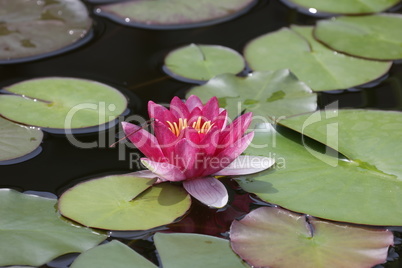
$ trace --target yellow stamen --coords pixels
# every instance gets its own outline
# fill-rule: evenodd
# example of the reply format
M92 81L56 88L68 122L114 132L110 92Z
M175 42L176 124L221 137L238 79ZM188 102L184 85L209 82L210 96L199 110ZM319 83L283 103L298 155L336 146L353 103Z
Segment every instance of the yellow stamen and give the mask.
M173 122L167 121L168 127L176 136L179 136L181 131L186 128L189 127L187 119L179 118L178 123L177 122ZM198 117L196 121L192 124L192 127L200 134L204 134L206 133L212 128L213 124L211 124L211 121L207 121L202 124L202 117Z

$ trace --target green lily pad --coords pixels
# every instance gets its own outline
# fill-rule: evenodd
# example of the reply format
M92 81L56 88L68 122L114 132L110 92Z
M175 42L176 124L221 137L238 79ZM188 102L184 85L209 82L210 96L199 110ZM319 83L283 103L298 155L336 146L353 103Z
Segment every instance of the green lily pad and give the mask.
M266 122L267 115L273 119L277 119L283 116L287 116L316 110L317 105L316 101L317 97L308 86L301 82L288 70L279 70L277 71L255 72L246 77L239 77L229 74L222 74L208 81L205 85L194 87L187 93L187 97L191 95L198 95L204 103L214 96L217 96L221 107L227 109L230 118L233 119L243 111L253 112L254 123L261 121Z
M242 55L231 49L226 47L215 45L202 45L190 44L190 45L176 49L171 52L166 56L164 66L165 72L174 78L180 80L187 82L202 81L206 81L219 74L228 73L236 74L241 72L245 67L245 62Z
M43 137L43 132L38 129L24 126L13 123L0 117L0 138L1 136L0 145L0 165L21 162L18 160L25 161L36 155L27 155L38 149L42 141ZM26 156L25 159L21 157Z
M341 14L358 14L375 13L383 11L389 9L401 1L399 0L384 0L380 1L376 0L328 0L324 1L320 0L286 0L285 3L291 3L296 5L303 9L308 10L314 14L318 12L330 13Z
M98 246L89 250L78 256L76 260L72 264L69 268L111 268L109 267L118 268L154 268L158 267L152 263L130 248L117 240L114 240L106 244Z
M163 183L153 186L156 179L141 178L130 175L116 175L104 177L83 182L69 189L60 197L59 204L59 209L62 215L86 226L103 229L114 230L144 230L171 223L184 214L189 208L191 204L191 198L182 188L168 183Z
M14 0L1 0L0 5L0 64L21 62L26 61L33 60L61 53L75 48L81 45L92 37L92 33L90 29L92 25L92 21L84 4L78 0L54 0L36 1Z
M256 4L257 0L223 0L219 1L209 0L156 0L152 1L144 0L132 0L113 4L103 5L96 9L97 14L111 19L119 23L129 26L152 29L178 29L198 27L220 23L231 19L244 13Z
M246 59L252 69L257 71L274 70L288 68L302 81L309 85L313 90L318 91L345 89L364 84L377 79L387 73L393 62L383 62L367 60L353 57L342 54L329 49L315 40L312 35L313 27L305 26L296 26L294 25L289 28L283 28L275 32L261 36L251 41L246 47L244 53Z
M75 129L101 125L114 120L125 111L127 104L127 99L117 90L104 84L89 80L69 78L50 77L52 78L44 78L28 80L10 86L5 89L11 94L0 94L0 114L10 120L24 124L46 128L65 129Z
M186 268L190 267L197 268L213 267L226 268L243 268L250 267L246 264L232 251L228 240L210 236L197 234L175 233L168 234L166 233L157 233L154 237L155 244L162 262L164 268Z
M314 37L332 49L348 54L365 58L384 60L391 60L402 59L402 14L377 14L368 16L339 17L328 20L323 20L318 22L314 30Z
M95 246L106 238L106 236L89 229L74 225L60 218L55 209L56 200L30 195L26 195L10 189L0 189L0 237L0 266L15 265L19 265L40 266L44 264L58 256L68 253L85 251Z
M300 144L269 128L262 128L258 130L251 146L246 150L246 154L267 156L275 158L276 168L255 175L245 176L237 181L245 191L254 193L264 200L281 206L288 209L319 217L338 221L372 225L398 226L402 224L402 169L400 163L402 149L401 146L402 114L397 112L363 111L356 110L344 111L339 112L329 111L325 118L320 112L309 115L291 118L281 122L332 147L347 156L349 160L338 159L331 150L319 152L307 144Z
M365 228L320 220L309 216L301 215L275 207L261 207L246 215L242 220L233 222L230 231L231 246L233 250L254 267L298 267L302 268L319 267L370 267L386 262L389 246L393 245L393 233L387 230Z
M338 151L348 158L349 162L373 172L393 177L398 181L402 181L402 168L400 161L402 153L402 112L367 110L328 110L282 120L280 123L320 142Z

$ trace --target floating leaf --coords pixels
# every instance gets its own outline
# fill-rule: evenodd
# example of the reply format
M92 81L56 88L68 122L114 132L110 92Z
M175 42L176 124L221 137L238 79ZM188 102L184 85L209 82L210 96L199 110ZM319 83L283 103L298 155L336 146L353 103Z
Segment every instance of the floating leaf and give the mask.
M83 182L66 191L60 198L59 205L59 209L62 215L86 226L111 230L144 230L171 223L184 214L189 208L191 204L191 200L189 196L182 188L168 183L164 183L152 186L156 179L141 178L130 175L116 175L91 180Z
M348 158L349 163L354 164L375 173L381 174L387 177L394 177L398 181L402 181L402 168L400 161L402 154L402 114L401 112L366 110L332 110L328 110L286 119L281 121L280 123L320 142L340 152Z
M221 107L227 109L229 113L229 117L233 119L237 116L244 110L253 112L254 122L262 120L266 122L267 115L272 118L277 119L282 116L287 116L316 110L316 94L312 93L311 89L303 83L298 80L294 75L287 70L277 70L279 71L256 72L246 77L239 77L228 74L222 74L208 81L205 85L194 87L188 92L187 97L191 95L196 95L200 97L202 101L207 102L212 96L217 96Z
M252 143L246 151L247 154L273 157L276 161L276 168L255 175L245 176L238 181L244 190L254 193L264 200L281 206L288 209L323 218L339 221L373 225L402 225L402 168L400 164L402 139L401 133L402 127L402 114L397 112L363 111L354 110L346 111L341 110L337 113L330 111L326 117L318 113L287 119L282 122L289 125L303 133L324 142L349 157L349 161L337 159L337 152L328 150L324 153L318 152L307 143L300 144L269 128L259 128Z
M242 71L245 67L245 62L242 56L232 49L226 47L215 45L200 45L192 44L187 46L176 49L171 52L166 56L164 70L167 73L174 78L180 80L187 82L188 81L193 82L193 80L200 81L206 81L219 74L228 73L236 74Z
M261 207L246 215L242 220L233 222L230 231L231 245L234 251L250 264L257 267L298 267L302 268L319 267L369 267L386 262L389 246L393 245L393 236L392 232L385 230L359 227L320 220L309 216L301 215L275 207Z
M92 230L74 225L60 218L55 209L56 200L39 197L38 196L26 195L10 189L0 189L0 196L0 266L15 265L20 265L41 266L56 257L68 253L77 252L81 252L93 247L105 239L107 237Z
M92 21L89 16L84 4L78 0L27 1L25 0L1 0L0 5L0 64L21 62L26 61L33 60L61 53L75 48L81 45L92 37L89 31L92 25Z
M309 85L313 90L318 91L345 89L370 82L380 77L386 73L391 66L392 62L383 62L373 61L352 57L332 51L316 41L312 35L312 27L293 26L290 28L283 28L275 32L261 36L253 40L246 46L244 54L246 59L253 70L261 71L266 70L274 70L288 68L302 81Z
M87 251L80 255L73 263L69 268L111 268L109 267L118 268L156 268L156 266L136 252L127 246L116 240L114 240L106 244L98 246Z
M320 0L286 0L284 2L293 7L295 5L303 10L309 10L313 14L319 12L342 14L357 14L374 13L383 11L392 7L401 1L399 0L380 0L382 1L374 0L328 0L324 1Z
M114 120L123 113L127 106L127 99L117 90L104 84L93 81L81 79L52 77L50 78L43 78L24 81L10 86L5 90L12 94L0 94L0 114L5 117L13 121L19 122L24 124L47 128L72 129L101 125Z
M241 259L230 249L229 241L219 238L210 236L197 234L175 233L168 234L164 233L157 233L154 237L155 244L162 262L164 268L186 268L190 267L197 268L213 267L226 268L238 268L250 267L242 262Z
M223 0L219 1L209 0L156 0L152 1L144 0L132 0L119 3L100 6L96 11L99 15L104 16L122 24L137 27L153 29L178 29L198 27L220 23L231 19L244 13L256 4L257 0Z
M402 14L377 14L368 16L347 16L334 18L330 20L323 20L318 22L314 30L314 36L329 47L337 51L348 54L365 58L384 60L389 60L402 59Z
M27 155L38 149L42 141L43 137L43 132L38 129L24 126L13 123L0 117L0 138L1 136L0 145L0 165L5 164L9 164L27 160L36 155ZM23 156L27 156L23 158Z

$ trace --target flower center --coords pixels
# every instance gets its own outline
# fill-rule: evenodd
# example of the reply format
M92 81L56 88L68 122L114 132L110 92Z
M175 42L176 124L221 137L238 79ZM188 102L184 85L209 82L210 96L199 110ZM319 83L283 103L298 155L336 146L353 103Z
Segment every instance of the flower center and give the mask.
M179 118L178 123L177 122L173 122L167 121L168 126L169 124L169 129L177 136L179 136L181 131L186 128L189 127L188 121L187 119ZM201 117L198 117L197 121L193 122L194 123L190 126L193 128L200 134L205 134L212 128L213 124L211 124L211 121L207 121L203 122Z

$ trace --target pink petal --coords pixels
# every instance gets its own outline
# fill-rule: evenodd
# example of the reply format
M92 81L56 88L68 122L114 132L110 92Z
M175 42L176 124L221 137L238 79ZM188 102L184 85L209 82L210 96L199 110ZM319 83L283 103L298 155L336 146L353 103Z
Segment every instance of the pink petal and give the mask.
M198 96L194 95L191 95L187 100L185 103L190 113L191 113L194 108L198 107L200 110L203 106L203 105L201 101Z
M196 158L200 149L196 148L196 144L193 143L186 139L182 139L176 144L175 149L175 153L174 151L175 156L172 163L171 161L171 163L178 167L185 175L188 179L194 176L196 170L195 169Z
M271 167L275 162L273 158L258 156L240 155L229 165L225 168L221 170L213 175L226 176L244 175L256 173L267 169Z
M137 177L143 178L147 178L151 179L156 178L159 176L149 170L139 170L141 171L131 172L133 173L129 173L126 175L131 175Z
M189 126L192 126L193 123L197 121L199 117L203 118L201 109L197 107L195 107L192 111L189 116L188 123Z
M213 120L218 116L219 112L219 107L218 100L216 96L214 96L205 104L202 110L203 116L209 120Z
M226 189L224 185L220 181L215 178L211 177L205 177L189 180L184 181L183 185L187 192L195 198L210 207L220 208L226 205L228 201L228 194Z
M181 181L186 179L186 177L183 172L181 172L179 168L169 163L165 162L156 162L146 158L142 158L141 161L149 170L157 175L157 176L169 181Z
M171 102L170 106L170 110L172 114L178 118L188 118L190 114L190 113L187 107L181 99L177 97L174 97Z
M215 119L212 123L213 125L218 127L221 130L225 129L227 121L227 111L225 110L223 110Z
M122 122L122 127L129 140L146 156L151 159L155 161L166 161L165 157L159 145L157 140L154 135L150 134L149 132L138 126L127 122Z
M218 146L218 142L220 137L220 130L218 127L214 126L213 126L203 137L199 143L199 147L204 151L206 155L210 155L209 156L214 154L217 146Z
M149 101L148 104L148 112L150 119L157 119L163 123L167 121L171 122L175 122L178 120L177 119L167 108L162 106L163 105L156 104L152 101Z
M220 151L224 150L227 146L229 146L234 142L240 138L245 132L250 124L252 119L252 114L253 113L249 112L237 118L222 131L221 138L219 142L219 148L216 150Z
M200 142L200 135L196 129L189 127L182 130L180 135L179 138L182 139L187 139L192 142L192 143L197 144Z
M169 158L169 157L172 153L174 149L175 144L177 143L178 137L169 129L167 125L162 122L161 123L158 119L153 123L155 135L161 148L165 156Z
M149 170L140 170L135 172L129 173L126 175L131 175L136 177L145 178L154 179L152 178L157 178L157 179L154 184L158 184L166 181L168 180L158 177L158 175L154 173Z
M214 174L230 165L230 163L234 161L248 146L251 142L254 136L254 132L250 132L240 139L226 148L218 154L210 159L208 159L209 162L202 176L206 176L212 174Z

